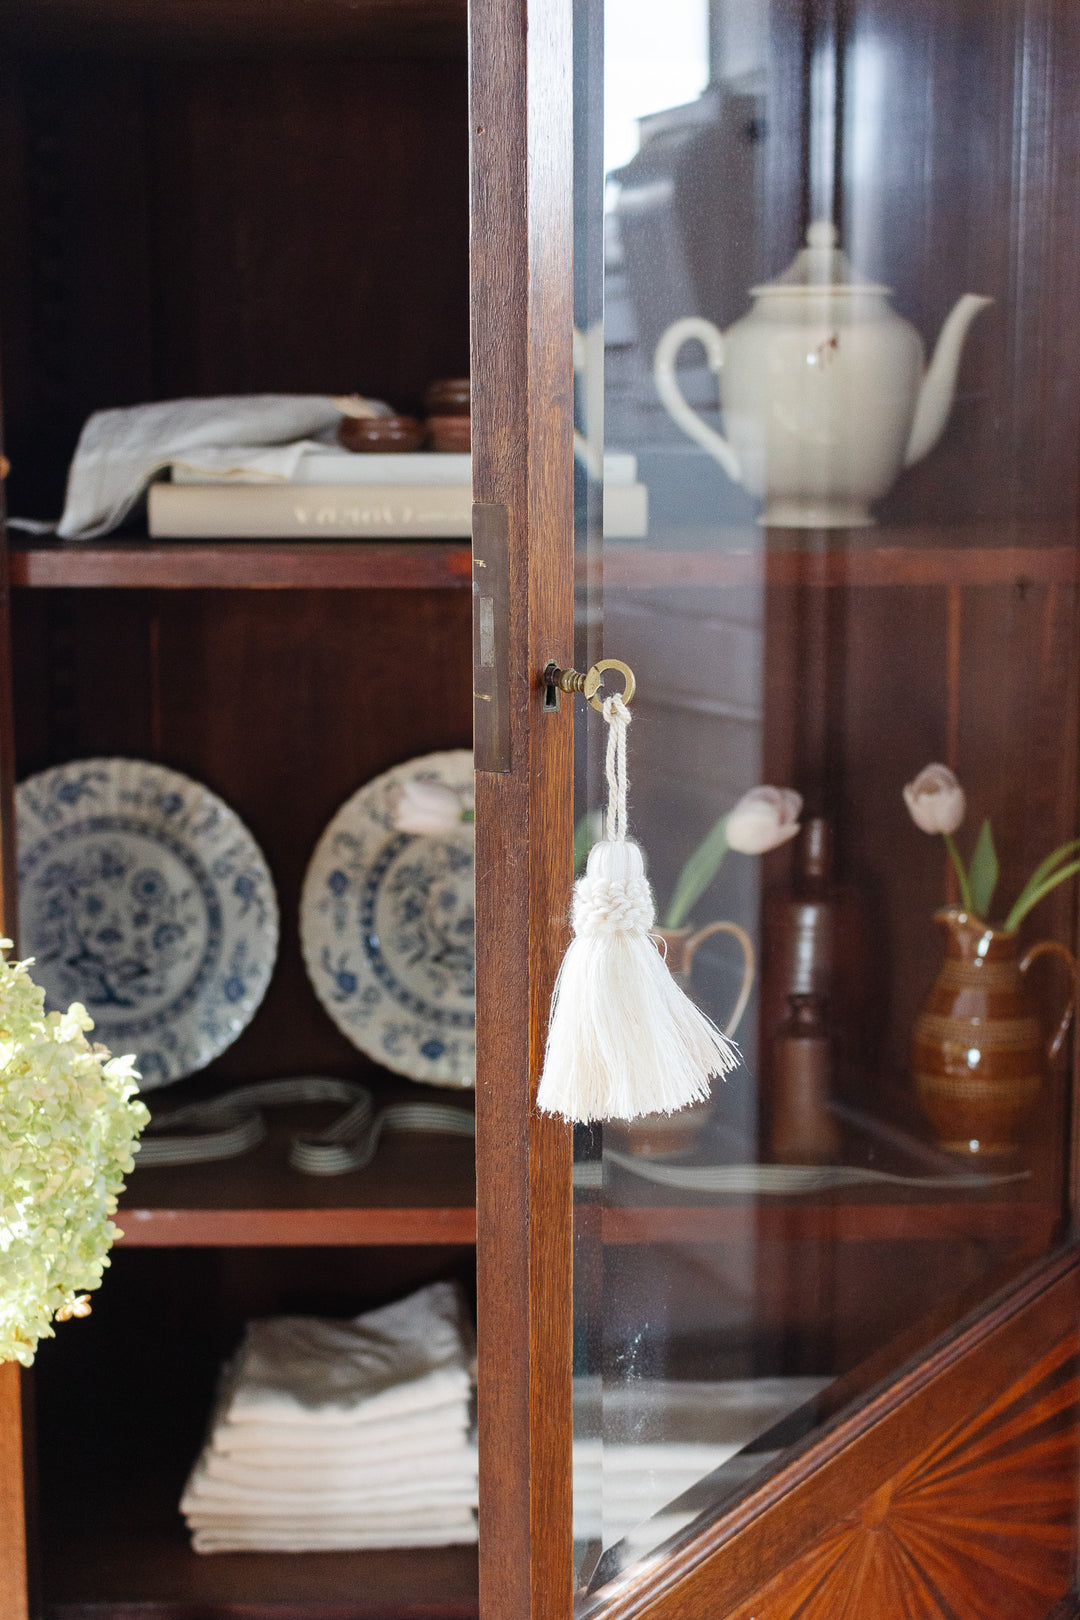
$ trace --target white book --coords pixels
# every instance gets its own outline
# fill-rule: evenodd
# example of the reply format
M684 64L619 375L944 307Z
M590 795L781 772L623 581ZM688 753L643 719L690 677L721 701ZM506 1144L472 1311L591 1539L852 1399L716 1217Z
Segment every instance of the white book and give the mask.
M467 453L418 452L412 453L352 453L343 451L308 449L300 456L290 483L308 485L471 485L471 456ZM218 473L178 463L172 467L172 481L177 484L225 486L276 485L287 481L257 471ZM613 451L604 457L605 487L633 485L638 474L635 455Z
M471 456L467 453L361 453L306 450L299 459L290 483L308 485L404 485L471 486ZM193 485L280 485L286 481L257 472L218 474L176 463L171 470L174 484Z
M148 493L148 526L151 537L170 538L465 538L471 534L472 499L470 485L415 485L384 484L364 486L275 484L197 484L155 483Z
M471 534L472 498L469 484L430 485L244 484L207 483L154 483L148 493L148 533L155 538L315 539L356 538L468 538ZM647 534L648 492L643 484L604 486L604 533L607 538L641 538Z

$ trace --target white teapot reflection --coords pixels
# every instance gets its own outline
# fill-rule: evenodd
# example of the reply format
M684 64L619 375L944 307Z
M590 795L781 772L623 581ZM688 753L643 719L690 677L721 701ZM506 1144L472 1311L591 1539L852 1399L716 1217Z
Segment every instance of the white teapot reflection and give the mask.
M692 317L677 321L662 335L654 357L654 376L662 402L677 424L716 459L733 480L766 503L759 522L780 527L855 527L874 523L868 504L886 494L902 469L920 460L939 441L952 406L961 350L973 317L993 300L969 293L960 298L943 325L929 368L924 371L924 349L919 333L888 304L889 289L854 277L831 222L820 221L809 226L806 246L776 281L751 289L754 307L724 334L704 318ZM718 378L726 437L716 432L690 407L679 387L675 367L680 348L692 338L703 344L710 369Z
M593 479L603 479L604 439L605 336L603 322L598 320L584 332L575 327L573 331L573 365L581 399L582 432L574 431L575 454Z

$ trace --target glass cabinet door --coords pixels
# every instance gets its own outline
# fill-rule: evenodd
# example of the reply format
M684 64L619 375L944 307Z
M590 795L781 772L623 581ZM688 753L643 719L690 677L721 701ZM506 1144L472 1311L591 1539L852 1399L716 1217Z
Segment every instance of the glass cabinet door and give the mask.
M577 668L604 656L627 661L638 681L629 731L630 829L646 854L669 971L739 1047L740 1063L703 1104L671 1114L578 1127L575 1140L574 1531L578 1614L601 1614L622 1580L709 1523L789 1455L1054 1248L1066 1216L1077 905L1080 437L1079 11L1035 0L577 0L574 43ZM1027 1583L1039 1615L1068 1587L1071 1496L1044 1505L1007 1533L1007 1568L986 1554L986 1579ZM605 802L603 722L584 705L577 717L576 819L582 855ZM912 1592L949 1587L948 1561L924 1529L897 1537ZM977 1564L985 1526L971 1503L967 1531ZM1066 1459L1049 1424L1044 1461L1051 1474ZM942 1464L939 1501L961 1518Z

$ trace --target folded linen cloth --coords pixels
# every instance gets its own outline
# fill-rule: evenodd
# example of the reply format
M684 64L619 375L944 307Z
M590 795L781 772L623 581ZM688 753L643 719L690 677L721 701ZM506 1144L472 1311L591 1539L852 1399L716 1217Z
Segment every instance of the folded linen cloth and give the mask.
M358 1529L327 1530L314 1527L291 1530L271 1531L261 1526L251 1531L241 1527L197 1530L192 1537L193 1550L198 1553L343 1551L473 1544L478 1540L476 1519L470 1516L472 1522L428 1528L363 1531Z
M293 1466L297 1461L319 1458L329 1464L356 1456L358 1444L362 1444L364 1459L374 1461L384 1457L403 1458L429 1455L436 1451L459 1449L464 1444L469 1425L469 1415L460 1400L451 1404L405 1413L387 1421L344 1424L340 1429L314 1432L295 1424L270 1425L221 1423L213 1430L214 1455L247 1467L272 1468Z
M458 1288L449 1283L435 1283L399 1301L344 1322L308 1317L265 1318L250 1324L232 1373L232 1391L222 1418L231 1424L302 1425L310 1434L446 1404L454 1400L467 1401L471 1390L472 1333Z
M476 1540L477 1458L470 1436L475 1341L460 1289L440 1282L395 1303L345 1322L303 1317L272 1318L250 1323L240 1350L223 1373L207 1442L189 1477L181 1502L197 1551L427 1545Z
M426 1512L397 1516L390 1515L324 1514L305 1516L292 1513L278 1517L257 1517L241 1513L218 1518L194 1517L188 1521L193 1529L216 1531L230 1530L253 1534L264 1530L268 1535L297 1534L306 1527L320 1534L336 1534L356 1533L364 1535L404 1533L410 1531L428 1532L469 1529L475 1518L471 1510L464 1508L448 1508L439 1512Z
M259 1515L238 1510L232 1513L190 1515L187 1521L192 1529L239 1529L248 1535L263 1530L272 1537L300 1533L301 1529L308 1528L320 1534L346 1534L351 1532L367 1536L409 1531L447 1529L468 1529L474 1522L473 1509L464 1507L446 1507L435 1511L433 1507L406 1513L283 1513L279 1515Z
M236 1462L232 1456L222 1457L208 1449L202 1454L200 1478L242 1490L269 1489L268 1483L284 1479L297 1488L328 1489L358 1491L373 1489L385 1492L414 1485L419 1464L423 1464L423 1478L432 1484L443 1479L461 1480L475 1477L476 1468L476 1448L463 1445L452 1450L433 1450L426 1455L415 1453L402 1459L386 1456L371 1461L366 1455L350 1456L335 1455L307 1459L301 1464L287 1458L282 1466L253 1466Z
M329 447L344 414L374 416L388 413L389 407L378 401L329 396L260 394L244 396L182 399L93 413L84 425L69 472L64 510L56 531L65 539L90 538L109 532L123 521L157 473L173 465L219 474L259 474L289 479L306 449Z
M198 1465L188 1480L180 1505L186 1515L209 1513L230 1517L237 1513L268 1516L295 1511L310 1516L319 1512L398 1517L412 1512L476 1505L477 1477L475 1466L468 1473L434 1478L414 1475L411 1482L400 1481L390 1488L380 1489L374 1484L353 1489L330 1485L309 1488L285 1477L264 1488L244 1487L207 1478Z
M309 1492L268 1491L264 1493L235 1491L230 1495L217 1495L200 1481L190 1484L180 1504L190 1524L241 1517L261 1520L280 1518L317 1520L345 1518L363 1523L384 1519L405 1523L414 1512L440 1510L471 1509L476 1506L476 1485L474 1481L444 1486L426 1483L423 1489L392 1493L368 1492Z
M210 1471L211 1458L204 1452L189 1477L181 1503L184 1513L193 1505L224 1502L251 1503L328 1502L331 1498L358 1505L370 1502L378 1506L460 1498L475 1506L478 1472L476 1447L470 1446L459 1459L434 1458L419 1474L415 1460L410 1459L407 1469L332 1471L318 1468L290 1469L277 1473L248 1470L244 1478L220 1478Z

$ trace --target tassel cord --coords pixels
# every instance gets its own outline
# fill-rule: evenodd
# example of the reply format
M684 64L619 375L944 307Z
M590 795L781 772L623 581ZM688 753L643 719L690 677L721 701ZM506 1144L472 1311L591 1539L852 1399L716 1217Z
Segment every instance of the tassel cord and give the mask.
M602 713L609 727L605 762L608 796L606 835L609 841L625 841L627 836L627 789L626 734L631 718L629 709L620 694L615 694L603 701Z

